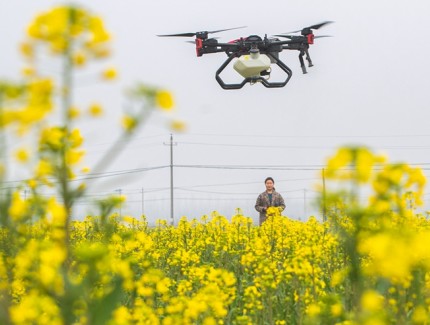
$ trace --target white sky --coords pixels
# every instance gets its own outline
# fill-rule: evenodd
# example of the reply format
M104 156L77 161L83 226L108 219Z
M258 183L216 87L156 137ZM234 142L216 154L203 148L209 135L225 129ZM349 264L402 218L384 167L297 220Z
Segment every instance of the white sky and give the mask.
M430 161L430 140L428 100L430 67L429 62L430 49L427 33L430 29L430 3L422 0L398 1L342 0L276 1L266 2L221 0L210 2L194 1L94 1L77 1L104 18L107 28L113 35L113 56L103 64L92 65L90 69L77 76L76 105L84 107L94 100L103 103L107 113L102 121L83 121L81 125L86 138L87 163L90 167L107 150L117 134L120 117L125 101L122 91L137 81L165 87L174 93L176 104L175 117L187 121L188 133L174 135L174 165L252 166L280 165L294 167L290 170L240 170L178 167L174 169L175 198L175 220L183 215L197 217L215 210L230 218L237 206L257 221L257 213L253 207L258 194L264 190L263 179L272 176L287 205L285 214L293 218L305 219L311 214L320 215L311 204L319 169L338 146L346 144L362 144L389 156L391 161L403 161L428 168ZM296 52L282 52L280 57L294 72L288 85L280 89L269 89L259 85L247 85L241 90L225 91L215 81L215 72L227 57L221 53L195 58L195 49L182 38L159 38L154 35L248 26L247 28L217 34L222 42L253 34L264 36L295 30L327 20L336 21L314 33L318 35L331 35L335 37L318 39L309 51L315 66L302 75ZM88 193L97 196L121 191L129 200L120 213L138 216L142 211L142 187L144 191L143 210L150 220L170 217L170 170L166 168L151 171L104 178ZM32 1L17 0L0 2L0 78L15 79L25 63L17 51L18 44L24 37L26 26L37 13L63 2L46 0ZM113 172L168 165L169 161L169 131L161 114L151 118L135 138L109 166L106 171ZM110 85L98 84L94 74L107 65L117 66L121 79ZM55 64L45 57L44 66L47 71L56 71ZM76 218L86 213L88 205L80 204ZM15 174L10 179L20 179L23 175ZM426 201L428 210L430 198L427 194Z

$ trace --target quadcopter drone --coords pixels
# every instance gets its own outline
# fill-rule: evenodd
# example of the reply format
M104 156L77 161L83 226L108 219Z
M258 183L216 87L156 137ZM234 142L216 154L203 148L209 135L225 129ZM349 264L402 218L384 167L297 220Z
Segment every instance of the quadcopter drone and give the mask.
M328 21L306 27L301 30L276 35L270 39L265 35L263 39L257 35L252 35L225 43L218 42L217 38L209 38L209 34L242 28L246 26L212 31L204 31L192 33L186 33L162 35L156 35L160 37L195 37L196 54L199 58L205 54L224 52L229 56L216 72L216 80L223 89L240 89L247 83L254 84L258 82L269 88L277 88L284 87L288 82L292 75L292 70L284 63L279 58L279 53L285 50L295 50L299 51L299 60L303 74L307 73L303 56L308 62L308 66L312 68L313 64L309 54L309 46L313 44L315 38L330 36L314 36L313 31L333 22ZM234 83L228 84L224 82L220 76L222 72L230 63L235 57L237 60L232 67L245 79L240 83ZM286 79L281 82L269 82L272 64L277 65L286 75ZM302 35L289 35L300 32Z

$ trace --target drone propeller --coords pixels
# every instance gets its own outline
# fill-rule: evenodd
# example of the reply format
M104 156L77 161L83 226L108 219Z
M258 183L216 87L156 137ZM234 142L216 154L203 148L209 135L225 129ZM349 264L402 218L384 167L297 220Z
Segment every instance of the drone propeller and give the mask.
M276 35L272 35L278 37L292 39L290 40L297 39L302 37L304 36L289 35L285 35L280 34ZM317 35L319 36L314 36L314 38L321 38L332 37L334 36L328 35Z
M319 35L317 36L313 37L315 38L323 38L334 37L331 35Z
M193 37L198 35L199 34L211 34L225 31L243 28L248 27L246 26L240 26L242 27L238 27L232 28L224 29L212 31L207 31L191 33L184 33L172 34L162 35L158 35L156 36L163 37Z
M218 37L214 37L207 40L208 41L213 40L217 40L221 38ZM195 44L196 44L195 40L193 41L185 41L186 43Z
M308 30L317 29L318 29L328 24L333 23L333 21L326 21L324 22L307 27L303 28L303 29L290 32L283 34L289 34L296 33Z

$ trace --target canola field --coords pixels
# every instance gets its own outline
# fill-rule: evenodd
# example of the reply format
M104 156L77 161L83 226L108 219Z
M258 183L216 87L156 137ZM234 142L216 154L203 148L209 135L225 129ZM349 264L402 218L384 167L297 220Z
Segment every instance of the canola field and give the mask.
M428 321L430 253L428 249L430 238L429 220L419 216L411 216L405 220L395 218L387 224L379 225L373 222L358 233L352 221L346 217L330 222L322 223L313 218L304 223L281 216L274 207L268 221L261 226L254 226L251 219L239 214L232 217L231 221L217 214L190 221L183 218L175 228L160 220L155 228L148 228L146 221L127 217L120 221L115 214L105 220L89 217L84 221L73 221L69 231L70 241L64 245L65 231L60 222L44 220L36 223L2 230L0 236L0 276L2 324L19 324L424 324Z
M160 219L155 227L149 227L144 216L120 218L114 211L125 199L119 195L94 201L98 214L72 220L74 206L94 180L90 176L102 172L119 150L156 109L168 111L175 105L170 91L142 83L131 86L127 94L138 109L124 113L121 134L110 150L91 168L84 165L84 139L78 126L81 117L98 118L103 115L103 107L95 102L87 107L74 106L74 75L92 62L108 58L110 35L99 16L78 6L60 6L38 14L30 24L20 49L28 65L16 81L0 80L0 155L14 160L0 163L0 324L92 325L271 324L349 324L428 324L430 319L430 225L427 212L421 210L426 180L421 169L402 163L394 163L364 147L342 147L328 161L323 173L328 185L319 189L321 214L302 222L281 215L276 208L268 208L268 220L259 227L237 209L235 216L221 216L215 212L198 220L183 218L175 227ZM61 75L52 77L39 73L38 59L41 53L44 59L60 66ZM16 186L10 186L12 163L31 175ZM27 140L32 146L10 149L6 139ZM114 80L118 71L111 67L100 72L100 80ZM184 127L182 121L171 120L169 125L177 131ZM47 188L53 195L45 195Z

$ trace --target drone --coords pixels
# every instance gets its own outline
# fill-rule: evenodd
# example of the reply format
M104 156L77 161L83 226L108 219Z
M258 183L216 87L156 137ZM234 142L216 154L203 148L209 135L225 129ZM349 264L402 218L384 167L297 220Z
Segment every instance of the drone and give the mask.
M161 35L156 35L160 37L195 37L196 54L200 57L206 54L225 52L228 57L216 72L215 77L220 86L224 89L241 89L246 83L253 84L260 83L269 88L278 88L283 87L290 81L292 74L292 70L283 62L279 58L279 53L285 50L294 50L299 51L299 58L300 64L303 74L307 74L304 58L308 61L308 67L312 67L313 64L309 54L309 46L314 44L314 38L327 37L331 37L326 35L316 36L313 34L313 30L317 30L326 25L332 23L332 21L326 21L321 23L309 26L299 30L281 34L268 38L266 34L263 38L257 35L251 35L247 37L242 37L231 41L227 43L218 42L217 38L209 38L209 34L212 34L236 29L245 28L246 26L210 31L203 31L191 33L185 33ZM233 59L237 59L233 66L234 70L244 78L242 82L238 83L225 83L220 75ZM286 75L285 81L277 82L269 82L272 64L277 65ZM301 35L290 35L298 33Z

